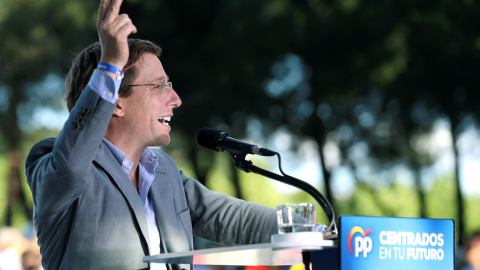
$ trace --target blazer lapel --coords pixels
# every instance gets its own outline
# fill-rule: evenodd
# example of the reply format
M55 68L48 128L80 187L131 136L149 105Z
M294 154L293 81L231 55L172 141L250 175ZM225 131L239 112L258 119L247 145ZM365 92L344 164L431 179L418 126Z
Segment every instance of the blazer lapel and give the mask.
M98 152L95 158L95 162L99 164L111 177L111 178L125 197L130 206L134 213L137 222L139 226L144 239L149 247L150 243L149 242L149 236L146 215L143 204L139 196L129 178L125 173L120 165L108 148L102 143ZM147 250L147 251L149 255L149 251Z
M160 232L163 250L168 253L175 251L175 242L171 238L175 236L175 232L177 228L172 228L172 224L178 224L177 216L173 199L173 194L170 181L166 170L163 164L160 163L156 169L156 175L151 187L151 197L155 208L157 224L158 224Z

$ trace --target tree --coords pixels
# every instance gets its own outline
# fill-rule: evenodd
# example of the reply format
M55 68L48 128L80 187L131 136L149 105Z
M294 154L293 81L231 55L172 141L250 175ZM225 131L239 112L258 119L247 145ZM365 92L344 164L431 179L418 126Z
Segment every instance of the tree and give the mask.
M7 1L2 7L3 16L0 21L0 35L4 39L0 48L0 65L1 81L0 90L7 106L1 112L0 131L5 139L5 150L10 157L9 182L8 200L5 221L6 225L11 225L14 207L22 208L28 218L32 218L32 208L26 202L26 196L21 188L22 162L24 158L19 150L20 144L25 138L25 134L21 127L20 119L26 119L25 115L32 112L26 109L34 109L21 105L30 101L29 89L47 75L53 73L63 73L68 63L62 52L66 53L68 48L72 48L74 42L83 43L90 38L84 30L91 33L94 25L92 8L92 4L85 4L81 1L52 1ZM37 102L31 102L35 107L51 106Z
M368 144L373 159L387 166L400 158L415 171L431 163L430 157L420 155L409 143L418 132L428 133L434 120L447 115L455 131L462 116L476 110L468 97L466 102L451 102L456 96L473 96L476 83L473 75L478 68L475 15L480 5L473 2L429 1L420 3L381 1L270 1L214 2L208 6L190 1L181 3L154 3L150 2L131 5L139 19L140 29L147 29L147 37L159 41L166 51L163 60L173 78L186 78L175 86L185 101L177 115L182 119L177 123L185 134L193 134L204 125L234 130L236 135L247 126L249 119L256 118L263 122L262 128L267 136L278 127L288 126L291 133L312 138L319 146L327 197L333 202L330 180L332 171L325 165L325 146L329 132L348 125L353 129L354 139L342 146L345 152L358 141ZM362 97L381 92L381 104L371 126L362 126L361 119L352 111ZM413 115L419 102L431 109L421 123ZM389 134L393 137L381 140L374 130L390 120ZM382 116L393 103L397 108L398 114L387 119ZM165 23L151 24L150 14L164 18ZM461 192L459 190L459 220L462 220ZM420 202L424 201L422 190L418 189ZM266 84L266 93L262 91L263 82L270 77ZM460 235L463 226L458 220ZM417 175L417 186L422 181ZM144 9L155 5L151 10Z

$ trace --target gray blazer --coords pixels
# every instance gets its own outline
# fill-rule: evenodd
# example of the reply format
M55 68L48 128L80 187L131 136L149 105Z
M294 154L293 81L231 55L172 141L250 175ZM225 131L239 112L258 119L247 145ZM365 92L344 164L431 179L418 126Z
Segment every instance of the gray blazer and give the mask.
M149 255L149 241L146 215L138 193L116 159L102 141L115 106L100 97L87 86L71 112L58 138L49 138L41 141L32 148L26 160L26 169L27 181L33 194L34 206L34 222L43 259L44 269L146 269L150 266L142 261L143 257ZM270 241L270 235L276 233L276 213L274 209L247 202L207 189L196 180L188 177L180 171L170 157L158 149L152 149L159 158L159 165L156 169L156 175L151 187L152 199L161 236L161 249L167 253L193 250L193 235L224 244L247 244ZM168 265L169 270L182 269L191 270L191 264L184 265Z

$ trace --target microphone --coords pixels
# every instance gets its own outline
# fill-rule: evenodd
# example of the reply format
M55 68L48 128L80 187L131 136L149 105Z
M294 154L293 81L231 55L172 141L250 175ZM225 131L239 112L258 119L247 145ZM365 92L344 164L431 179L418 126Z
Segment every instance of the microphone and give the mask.
M265 148L261 148L256 145L250 144L230 137L228 133L221 131L209 128L204 127L198 132L197 136L197 140L198 144L204 147L215 151L220 152L226 151L233 155L242 155L251 154L263 156L274 156L277 152Z

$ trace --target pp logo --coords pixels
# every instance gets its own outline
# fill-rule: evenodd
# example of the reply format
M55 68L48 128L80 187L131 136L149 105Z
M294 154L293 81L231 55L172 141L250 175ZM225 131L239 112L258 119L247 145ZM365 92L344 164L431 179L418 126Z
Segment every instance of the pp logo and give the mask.
M361 235L362 236L357 236L354 238L355 242L355 257L359 257L359 256L362 252L364 257L366 258L368 253L372 251L373 246L372 245L372 239L369 237L367 235L373 232L370 228L365 231L360 227L359 226L355 226L350 230L348 238L348 245L350 253L353 254L352 243L353 237L356 233L360 233Z

